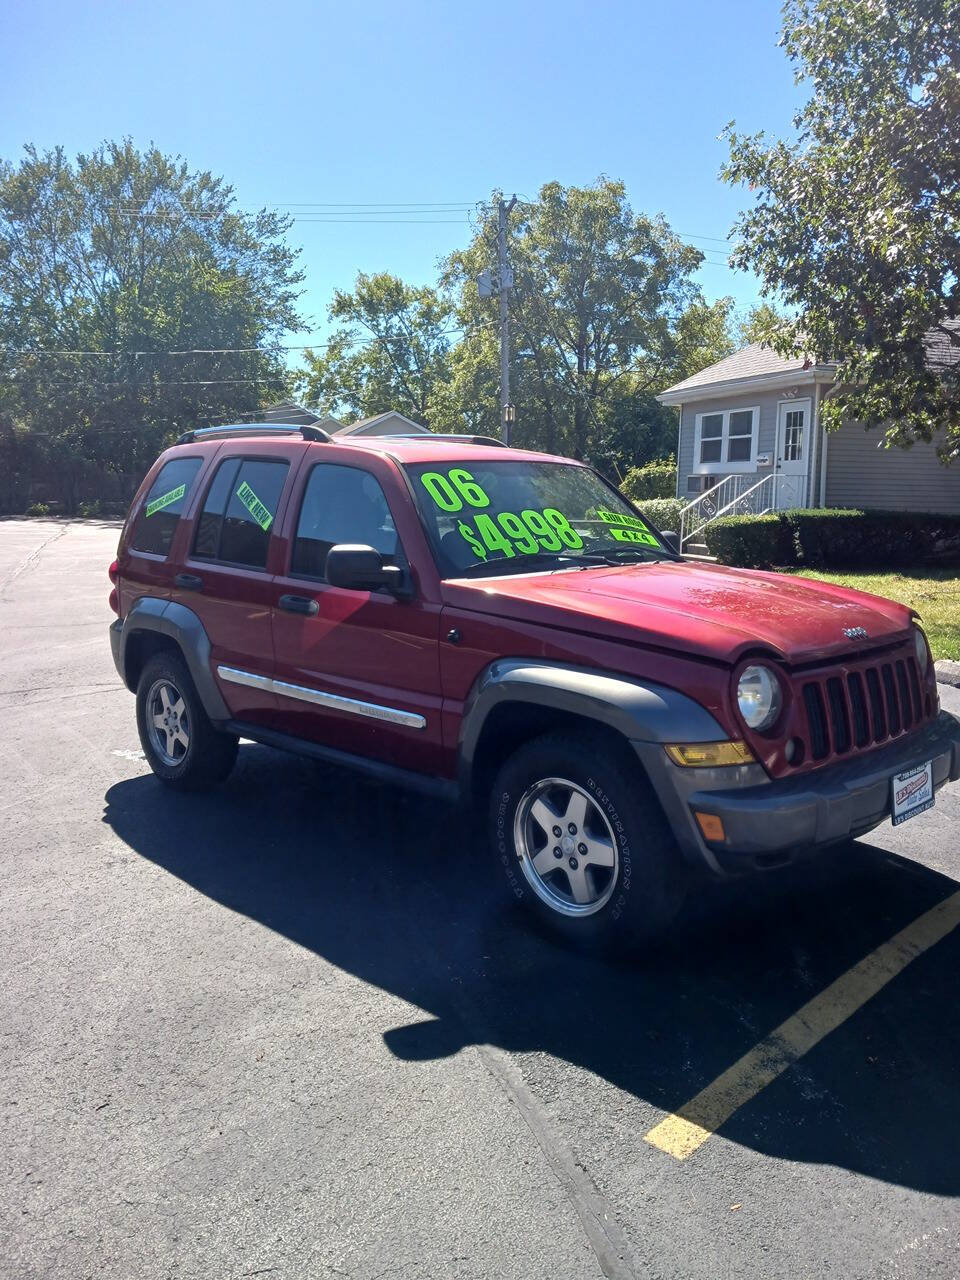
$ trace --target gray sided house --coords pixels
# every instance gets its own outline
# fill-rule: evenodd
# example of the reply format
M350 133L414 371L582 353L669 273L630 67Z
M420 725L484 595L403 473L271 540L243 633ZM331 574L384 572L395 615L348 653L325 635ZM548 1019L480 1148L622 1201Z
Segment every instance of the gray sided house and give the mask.
M411 420L397 411L393 410L345 424L331 415L321 415L293 402L284 402L271 405L264 411L263 417L266 422L289 424L297 426L314 425L335 436L374 436L428 433L428 429Z
M717 515L817 507L844 507L960 514L960 466L943 466L936 455L936 443L917 442L908 450L883 448L883 433L851 422L828 434L820 426L820 408L824 395L834 383L834 366L799 359L785 359L769 348L754 343L662 392L658 401L679 409L678 464L678 496L687 504L681 533L686 543Z

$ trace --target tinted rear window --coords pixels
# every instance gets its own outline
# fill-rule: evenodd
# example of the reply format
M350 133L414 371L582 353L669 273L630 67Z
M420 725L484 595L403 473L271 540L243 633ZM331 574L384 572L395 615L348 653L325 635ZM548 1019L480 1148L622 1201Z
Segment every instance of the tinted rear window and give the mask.
M266 567L269 540L288 469L286 462L231 458L222 462L208 491L197 527L194 549L195 556L258 568Z
M202 464L202 459L197 457L184 457L169 461L161 469L147 494L131 534L130 545L135 550L168 556L179 519L186 505L193 484Z

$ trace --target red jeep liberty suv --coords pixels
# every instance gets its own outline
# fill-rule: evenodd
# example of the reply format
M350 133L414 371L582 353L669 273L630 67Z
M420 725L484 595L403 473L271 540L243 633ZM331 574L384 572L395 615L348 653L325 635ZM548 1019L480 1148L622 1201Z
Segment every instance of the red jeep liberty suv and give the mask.
M316 428L258 425L190 431L156 460L131 506L113 567L111 646L119 673L135 697L145 759L170 787L197 789L227 777L243 736L488 808L490 845L508 890L559 931L585 942L628 944L665 928L695 870L720 878L773 866L929 809L941 784L960 775L960 725L940 708L929 647L911 610L881 598L796 578L689 562L620 493L584 464L500 445L483 437L401 436L338 441Z

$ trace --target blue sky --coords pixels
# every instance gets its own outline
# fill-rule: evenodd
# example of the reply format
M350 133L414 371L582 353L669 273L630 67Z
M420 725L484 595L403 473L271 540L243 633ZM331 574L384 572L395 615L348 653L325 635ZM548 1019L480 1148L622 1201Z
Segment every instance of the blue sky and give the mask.
M732 293L742 308L757 299L757 281L723 266L725 237L745 195L716 179L726 148L717 135L731 117L744 129L786 134L799 96L778 41L779 5L761 0L680 0L676 3L456 2L364 0L351 4L166 2L161 4L35 0L6 9L0 56L0 156L15 161L25 141L77 152L126 134L227 177L243 207L281 206L298 215L290 239L302 246L307 290L301 302L313 334L324 333L326 305L334 287L349 288L357 271L390 270L416 283L434 280L436 260L470 237L465 212L446 208L483 200L495 186L531 198L548 179L582 185L602 174L624 179L635 209L659 212L709 256L699 276L708 299ZM437 212L367 214L364 205L429 205Z

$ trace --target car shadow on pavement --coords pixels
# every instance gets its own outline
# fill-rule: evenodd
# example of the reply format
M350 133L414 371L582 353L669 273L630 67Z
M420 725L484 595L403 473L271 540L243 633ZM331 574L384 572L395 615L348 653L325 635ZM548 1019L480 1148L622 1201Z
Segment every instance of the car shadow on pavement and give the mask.
M565 950L530 931L525 917L503 897L485 858L477 854L477 823L458 810L253 745L244 745L229 782L206 796L167 791L149 774L110 787L104 820L130 848L218 903L261 923L361 979L428 1011L425 1017L385 1032L388 1049L408 1062L443 1057L472 1044L493 1044L515 1054L540 1053L573 1064L668 1113L679 1107L849 967L958 886L947 877L863 843L851 854L697 894L664 944L636 958L613 962ZM722 1137L785 1159L835 1164L870 1176L940 1194L960 1194L960 1006L955 998L960 929L923 956L723 1126Z

